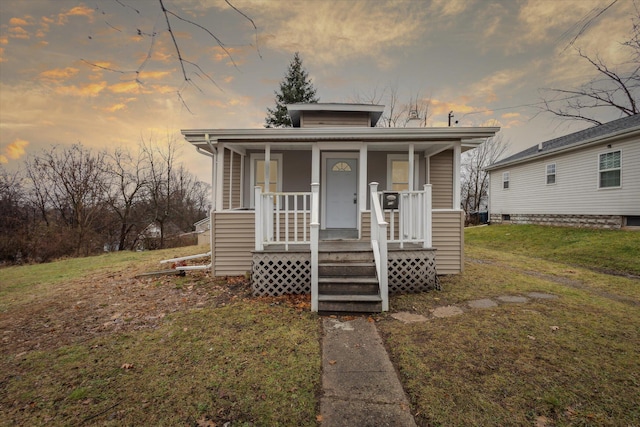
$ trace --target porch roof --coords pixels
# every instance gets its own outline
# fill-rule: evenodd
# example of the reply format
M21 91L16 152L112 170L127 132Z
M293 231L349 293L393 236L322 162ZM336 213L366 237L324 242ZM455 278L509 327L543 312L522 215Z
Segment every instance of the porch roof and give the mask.
M202 151L212 152L214 146L220 143L230 144L242 149L258 148L267 143L271 143L273 148L286 150L310 148L314 143L323 142L362 142L373 147L371 149L390 150L399 148L411 143L419 150L428 148L445 143L462 142L463 151L474 148L499 131L500 127L450 127L408 128L323 127L319 128L276 128L254 129L185 129L181 131L186 140Z

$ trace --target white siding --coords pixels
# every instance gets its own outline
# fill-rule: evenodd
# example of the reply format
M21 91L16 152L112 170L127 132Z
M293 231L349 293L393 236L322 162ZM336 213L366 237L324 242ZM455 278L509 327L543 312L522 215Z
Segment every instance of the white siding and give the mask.
M523 164L507 166L490 172L490 212L494 214L555 214L632 215L640 215L640 140L614 143L610 149L604 144L540 159ZM598 189L598 168L599 154L620 149L622 154L621 188ZM546 164L556 163L556 184L546 185ZM510 182L509 189L502 189L502 172L510 172Z

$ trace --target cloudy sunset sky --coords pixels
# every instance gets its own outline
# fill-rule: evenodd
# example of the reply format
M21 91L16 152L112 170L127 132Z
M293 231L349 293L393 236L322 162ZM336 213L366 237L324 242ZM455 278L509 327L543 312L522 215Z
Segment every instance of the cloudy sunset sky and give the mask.
M201 68L186 64L186 73L192 84L186 82L158 0L95 0L85 1L5 0L0 3L0 164L9 171L19 169L27 156L56 144L80 143L95 149L137 145L141 138L163 141L185 128L262 128L267 108L274 106L274 94L295 51L299 52L322 102L349 102L396 86L402 101L418 94L432 100L428 126L447 126L447 115L452 109L459 126L500 125L513 153L532 145L588 126L584 123L567 124L539 112L540 88L574 87L594 77L592 68L568 45L579 34L575 44L588 54L601 56L608 64L622 64L628 60L620 44L629 34L637 4L630 0L541 0L325 1L231 0L231 4L251 19L255 25L223 0L163 0L168 10L209 30L226 46L226 52L201 28L168 15L183 58ZM182 159L201 180L209 181L209 160L181 140ZM605 122L620 116L600 117ZM587 28L583 25L599 14Z

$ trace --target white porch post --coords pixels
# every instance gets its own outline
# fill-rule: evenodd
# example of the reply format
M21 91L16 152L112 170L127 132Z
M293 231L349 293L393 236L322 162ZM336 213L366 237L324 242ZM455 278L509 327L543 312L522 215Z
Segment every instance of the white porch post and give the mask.
M311 177L311 183L320 183L320 150L318 144L314 143L312 146L312 154Z
M423 248L432 248L432 188L431 184L424 184L423 211L423 225L424 235Z
M266 143L268 144L265 144L264 179L265 186L264 191L265 193L270 192L270 163L271 155L270 144Z
M415 176L414 171L415 167L414 163L414 144L412 143L413 144L409 144L408 163L409 168L408 173L408 190L413 192L414 188L414 182Z
M262 251L264 248L263 240L264 242L263 223L263 216L264 216L261 190L261 186L255 186L254 190L255 198L255 215L254 219L255 229L255 251Z
M229 152L229 166L230 164L229 173L229 188L228 203L229 209L233 209L233 171L234 153L231 149Z
M217 212L223 210L223 194L224 172L224 145L219 144L217 152L217 159L215 187L215 208Z
M366 210L367 196L367 167L368 153L366 144L362 143L359 152L359 173L358 196L358 213L357 224L359 237L362 237L362 212Z
M454 146L453 161L453 205L452 209L457 210L461 210L461 142L457 142Z
M318 262L319 230L320 226L319 219L319 190L320 184L314 181L311 185L312 192L311 197L311 221L310 225L311 229L310 233L311 265L311 309L314 313L318 311Z

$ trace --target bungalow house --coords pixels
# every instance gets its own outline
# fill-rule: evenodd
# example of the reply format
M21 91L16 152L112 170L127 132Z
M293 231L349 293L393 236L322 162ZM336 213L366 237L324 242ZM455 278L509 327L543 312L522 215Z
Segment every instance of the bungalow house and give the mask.
M491 223L539 224L602 228L619 228L640 225L640 114L616 120L538 144L487 167L490 174L489 210Z
M435 287L438 274L456 274L463 270L463 213L460 207L460 154L475 147L500 130L494 127L400 128L375 127L385 107L380 105L316 103L288 105L293 128L245 129L185 129L181 134L202 154L211 157L213 192L211 216L211 269L215 276L250 274L255 295L276 295L290 293L311 293L313 311L387 311L389 292L416 292Z

